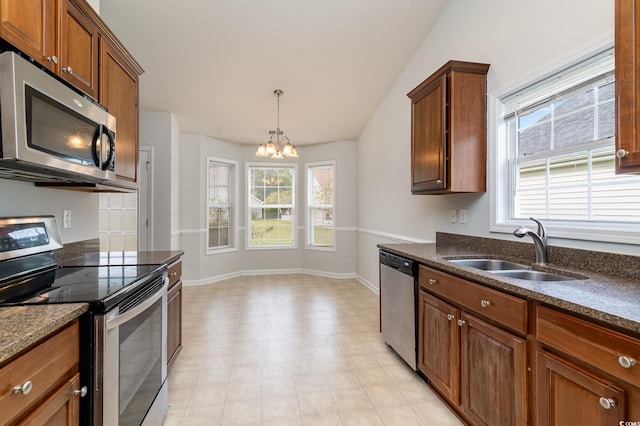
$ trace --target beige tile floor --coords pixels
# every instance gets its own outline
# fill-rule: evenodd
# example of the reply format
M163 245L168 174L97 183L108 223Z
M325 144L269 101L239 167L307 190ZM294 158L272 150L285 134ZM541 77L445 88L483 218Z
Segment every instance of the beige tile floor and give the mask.
M305 275L269 275L237 278L198 287L185 287L183 291L183 349L169 377L169 411L164 425L403 425L453 426L462 424L434 394L421 378L407 366L384 343L378 330L378 296L355 280L341 280Z

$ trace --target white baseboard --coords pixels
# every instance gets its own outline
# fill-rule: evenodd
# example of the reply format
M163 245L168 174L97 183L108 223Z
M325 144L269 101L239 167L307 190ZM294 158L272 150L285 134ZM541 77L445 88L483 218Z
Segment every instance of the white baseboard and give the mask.
M370 284L366 283L358 276L354 273L334 273L330 272L306 269L270 269L266 270L247 270L204 278L199 280L183 280L183 286L198 286L218 282L225 280L243 276L268 275L295 274L304 274L324 277L338 279L356 279L367 287L373 289L373 288Z

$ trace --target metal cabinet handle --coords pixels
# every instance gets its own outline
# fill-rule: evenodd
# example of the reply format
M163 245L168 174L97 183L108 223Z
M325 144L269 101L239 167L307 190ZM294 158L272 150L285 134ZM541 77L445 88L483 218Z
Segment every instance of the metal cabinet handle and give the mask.
M73 70L71 66L67 67L63 67L62 70L64 72L66 72L70 74L73 74Z
M452 314L447 314L447 318L450 322L451 321L456 317Z
M428 280L428 284L433 285L435 285L437 282L437 280L432 278L429 278Z
M481 300L481 303L480 303L483 308L488 308L486 307L490 306L491 302L487 300L483 300L485 299Z
M57 56L53 55L55 56L50 56L46 58L47 61L51 63L58 64L58 60Z
M457 323L461 328L466 322L467 321L460 319L458 319Z
M616 153L616 157L620 159L627 157L629 154L629 152L623 149L619 149Z
M610 409L616 406L615 400L611 398L603 397L602 396L599 400L600 405L605 409L609 410Z
M438 184L441 184L442 182L443 181L439 179L435 182Z
M26 395L30 393L33 385L31 381L27 381L22 385L17 385L12 388L12 392L15 394L19 394L20 393L24 395Z
M173 272L169 275L173 277L176 276L177 276L177 272Z
M625 356L620 356L618 359L619 364L624 368L629 368L633 367L636 363L635 359Z
M78 396L82 398L83 397L87 395L88 391L87 387L85 386L84 385L81 389L73 391L74 396Z

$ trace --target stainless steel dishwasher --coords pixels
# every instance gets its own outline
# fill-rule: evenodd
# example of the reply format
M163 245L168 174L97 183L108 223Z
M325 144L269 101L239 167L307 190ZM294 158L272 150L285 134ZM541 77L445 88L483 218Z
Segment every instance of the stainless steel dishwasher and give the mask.
M380 263L380 284L381 328L383 340L401 356L415 372L417 364L416 341L416 276L417 262L385 251L380 251L379 257Z

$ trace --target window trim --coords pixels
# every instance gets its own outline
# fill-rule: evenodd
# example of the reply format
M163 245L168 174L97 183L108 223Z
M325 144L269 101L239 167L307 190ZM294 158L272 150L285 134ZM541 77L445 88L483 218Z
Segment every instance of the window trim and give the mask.
M508 96L560 71L614 46L614 35L611 31L529 74L488 94L488 133L489 137L488 158L488 178L489 198L490 232L510 234L519 226L531 226L530 220L517 220L508 218L512 201L510 190L511 171L508 164L508 148L502 120L504 113L504 107L501 100ZM589 223L574 221L554 221L545 224L551 237L598 242L637 244L640 237L640 224L618 223Z
M234 160L225 159L219 157L207 156L205 167L206 178L205 193L205 239L205 255L213 255L238 251L238 223L239 207L238 199L239 192L238 188L239 184L239 162ZM209 245L209 190L210 182L209 165L211 161L230 165L234 167L231 174L231 193L229 198L231 202L230 209L230 229L229 233L232 241L231 245L212 249Z
M305 211L306 209L305 216L305 249L310 250L333 252L337 252L336 231L336 160L329 160L327 161L322 161L309 163L305 163ZM311 220L311 209L309 201L310 197L310 187L311 183L309 177L309 172L312 167L331 166L333 171L333 205L332 203L333 215L332 238L333 244L330 246L326 246L310 244L311 238L312 221Z
M245 203L246 229L244 242L245 246L245 250L289 250L298 248L298 231L297 227L298 205L297 199L298 195L297 183L298 177L298 163L252 162L245 162ZM250 178L250 171L252 167L273 167L277 168L290 167L294 169L294 176L292 180L292 226L293 240L291 245L250 245L251 225L251 206L249 201L251 193L250 187L251 183Z

